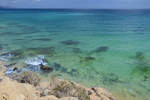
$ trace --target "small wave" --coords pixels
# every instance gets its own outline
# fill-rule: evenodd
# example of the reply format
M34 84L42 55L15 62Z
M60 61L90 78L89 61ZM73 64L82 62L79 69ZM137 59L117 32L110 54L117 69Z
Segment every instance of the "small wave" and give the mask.
M6 75L16 74L17 73L21 73L21 70L16 69L18 70L14 70L14 68L8 68L5 72Z
M10 53L8 53L0 55L0 60L5 61L9 61L9 59L11 59L14 55Z
M26 60L25 61L26 64L29 65L37 66L41 64L43 65L47 65L47 62L44 61L45 57L44 55L39 55L36 57L30 58Z

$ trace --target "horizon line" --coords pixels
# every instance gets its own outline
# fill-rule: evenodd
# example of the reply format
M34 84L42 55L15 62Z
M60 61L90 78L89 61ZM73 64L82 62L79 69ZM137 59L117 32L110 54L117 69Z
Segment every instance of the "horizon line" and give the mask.
M8 10L6 9L10 10L8 9L12 10L10 9L14 10L12 9L17 10L150 10L150 8L19 8L15 7L17 8L13 7L0 7L0 9L5 9Z

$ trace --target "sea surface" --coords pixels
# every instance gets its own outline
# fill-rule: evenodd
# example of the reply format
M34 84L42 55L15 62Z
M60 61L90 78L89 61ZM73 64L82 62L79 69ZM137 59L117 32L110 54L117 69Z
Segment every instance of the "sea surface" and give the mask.
M15 66L20 67L25 69L29 68L35 71L39 72L40 76L45 79L50 79L51 76L54 76L77 82L86 86L91 87L95 87L99 86L105 88L111 92L115 96L120 100L150 100L150 10L70 10L61 9L45 10L0 10L0 60L10 65L7 67ZM41 72L38 66L42 63L44 65L52 67L54 69L50 72Z

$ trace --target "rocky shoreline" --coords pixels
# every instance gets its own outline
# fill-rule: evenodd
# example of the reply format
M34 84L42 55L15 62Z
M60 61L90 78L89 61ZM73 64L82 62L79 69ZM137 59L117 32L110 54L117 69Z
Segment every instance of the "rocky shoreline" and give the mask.
M4 73L6 69L6 68L1 61L0 64L0 100L117 100L116 98L112 96L113 95L105 90L105 89L97 87L87 88L81 85L74 82L69 81L61 79L56 78L55 76L53 77L51 77L51 81L50 82L42 80L39 78L36 72L27 71L17 75L18 74L14 75L8 76Z

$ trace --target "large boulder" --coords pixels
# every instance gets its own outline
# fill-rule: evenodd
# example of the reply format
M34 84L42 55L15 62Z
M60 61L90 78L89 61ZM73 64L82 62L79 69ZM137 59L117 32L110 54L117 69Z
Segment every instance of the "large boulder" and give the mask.
M16 80L21 83L28 83L35 86L39 85L40 79L37 74L37 73L29 71L24 72L19 74L14 74L10 76L9 77L14 80Z
M94 88L90 88L90 91L93 93L90 95L90 99L93 100L118 100L112 96L112 94L105 90L106 89L96 87Z
M0 83L0 100L38 100L38 97L36 96L36 92L35 88L31 85L27 84L22 84L15 81L13 81L6 77L3 77L3 81L1 82Z
M55 80L51 85L52 89L53 90L49 91L49 95L54 95L59 98L68 97L75 97L79 99L80 100L90 100L90 98L88 94L88 91L83 87L82 86L72 82L63 80Z
M64 80L60 80L56 79L52 81L51 86L51 90L49 90L48 95L53 95L57 97L58 98L71 97L75 97L75 99L80 100L115 100L117 99L113 97L112 94L111 94L104 89L102 88L87 88L83 86L76 83ZM71 98L70 100L72 100Z

